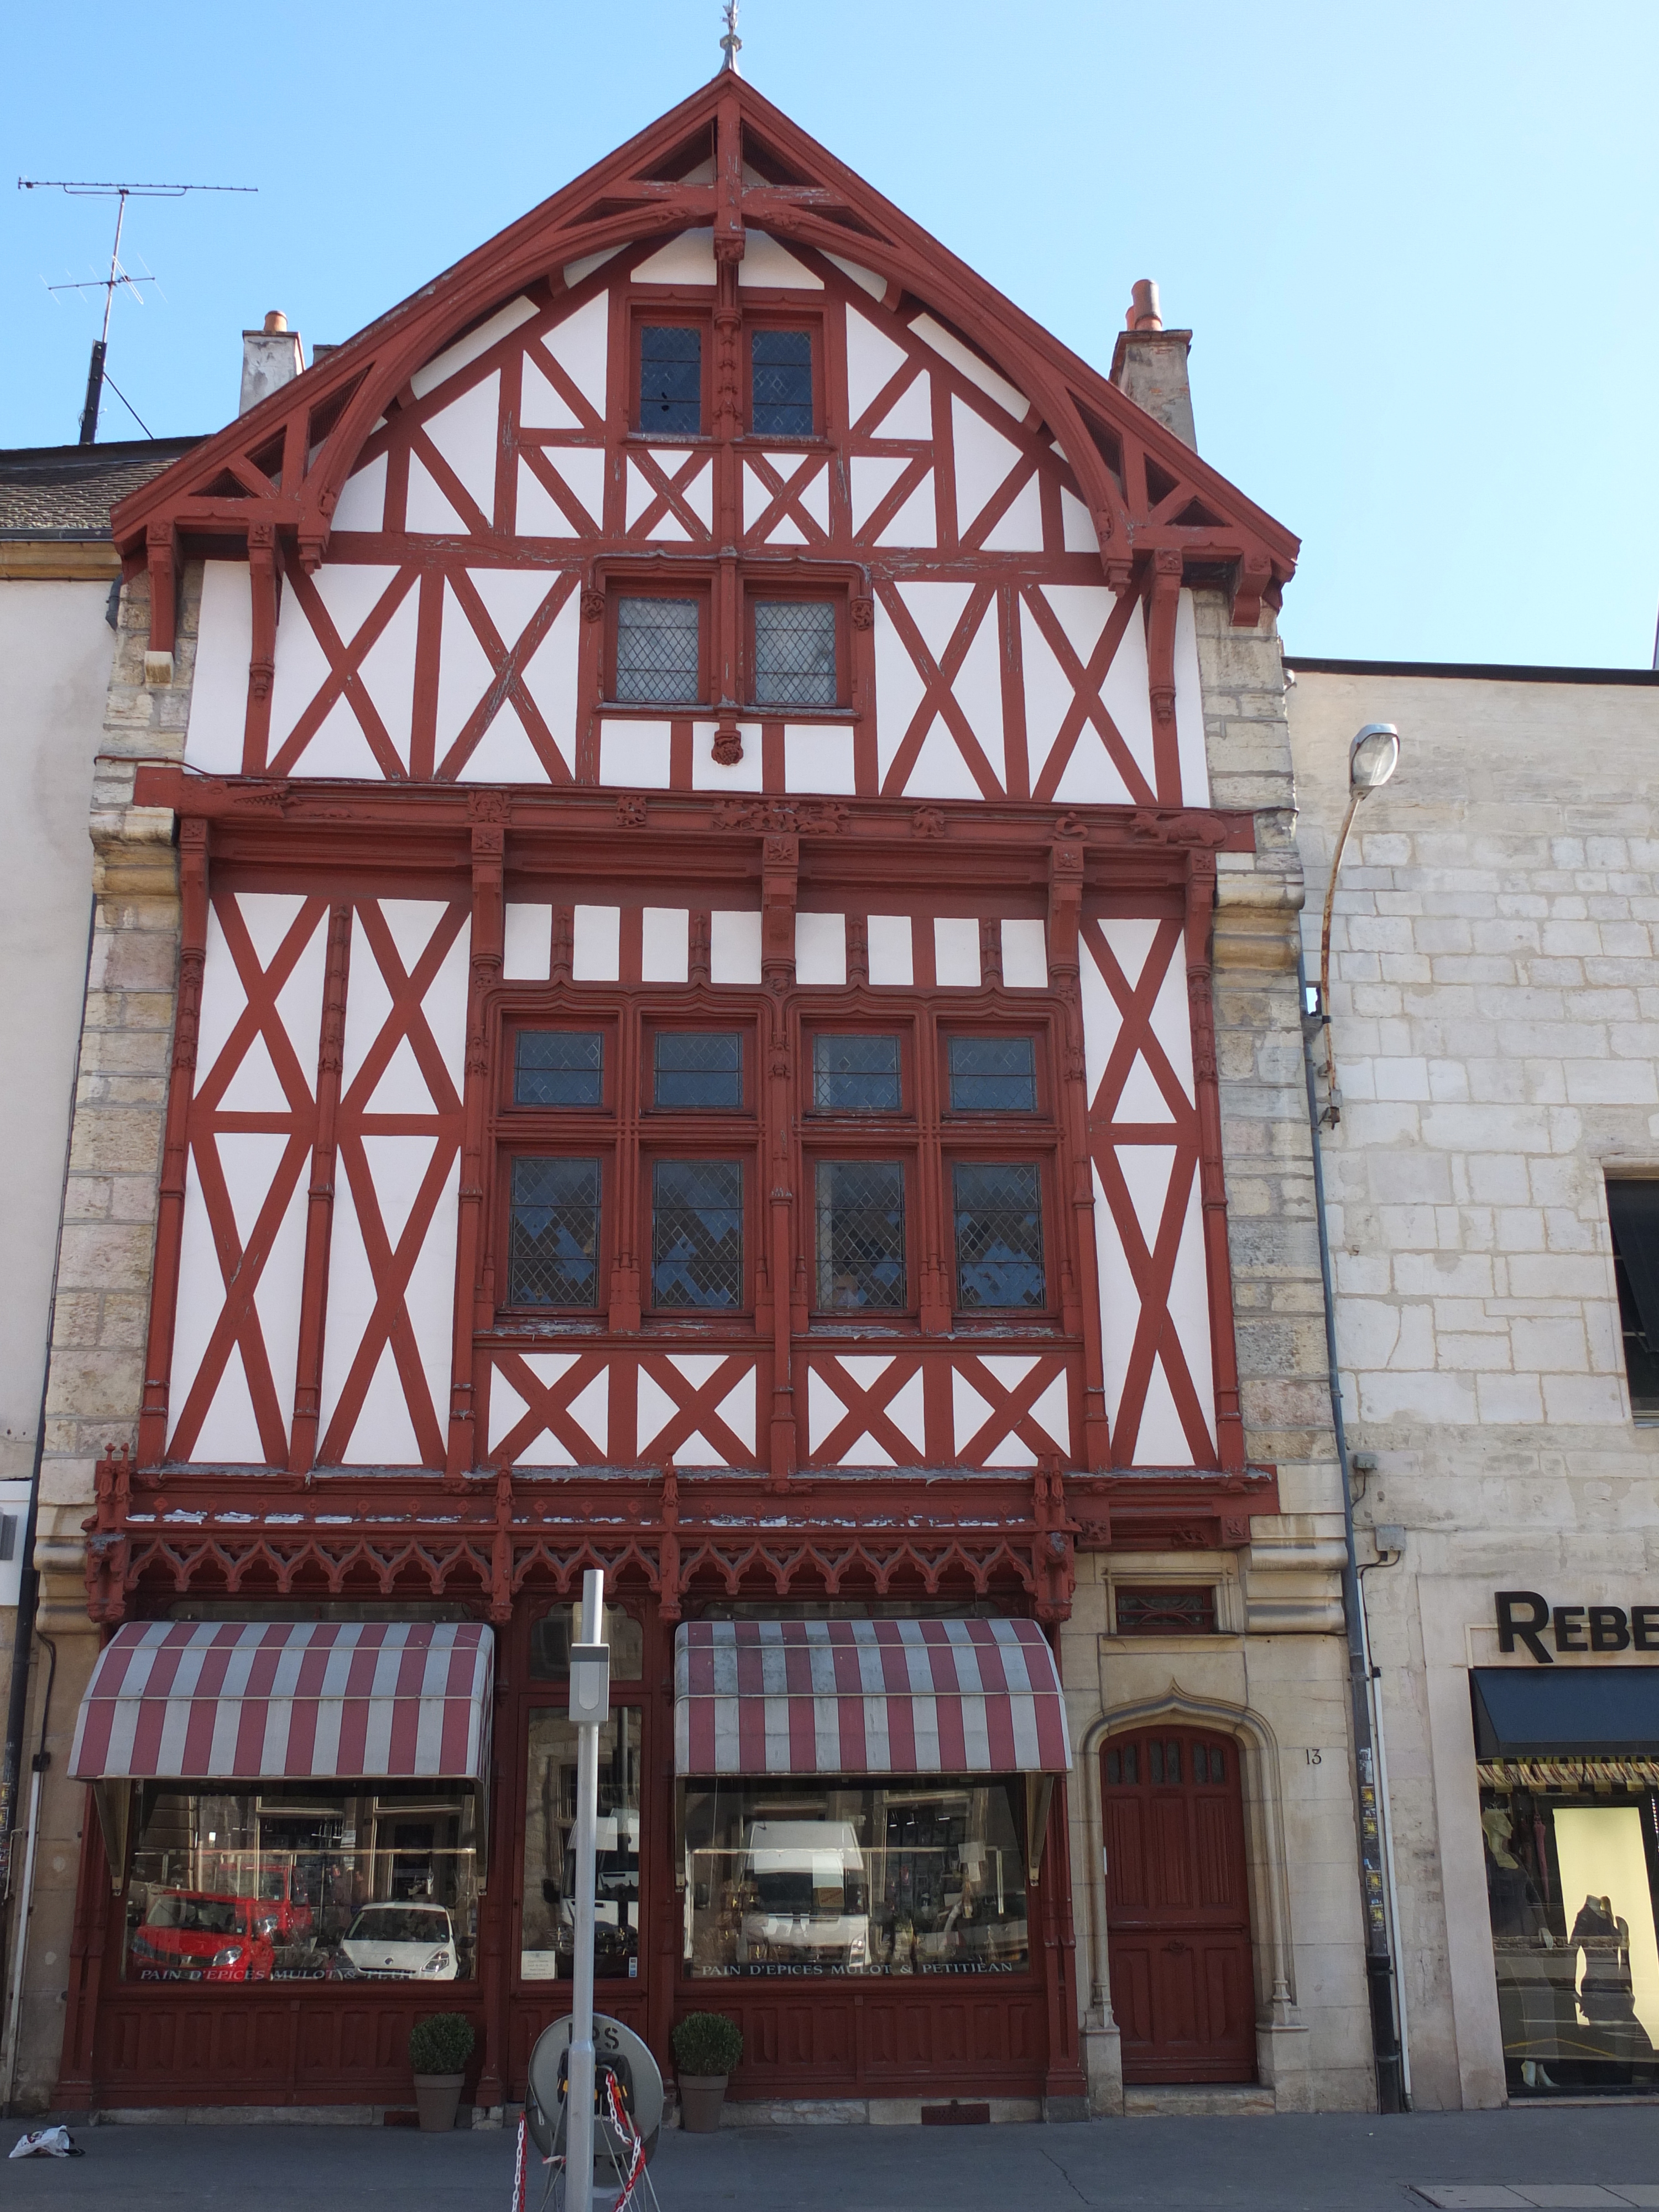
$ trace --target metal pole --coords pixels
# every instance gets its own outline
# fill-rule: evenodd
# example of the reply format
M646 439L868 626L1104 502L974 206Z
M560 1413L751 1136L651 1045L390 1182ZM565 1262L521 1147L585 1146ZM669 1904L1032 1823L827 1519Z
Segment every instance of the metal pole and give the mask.
M106 301L100 337L93 344L85 403L80 427L79 443L84 447L95 443L105 370L113 292L118 283L118 253L125 215L125 191L118 191L118 217L112 253L111 273L106 283Z
M39 1832L42 1769L37 1761L31 1780L28 1823L22 1886L19 1893L14 1940L11 1984L8 1997L3 2102L0 2102L0 2112L9 2112L15 2091L21 2036L21 2010Z
M566 2109L565 2212L591 2212L592 2192L594 2081L593 2006L595 1895L599 1746L599 1724L585 1719L579 1723L578 1777L575 1847L574 1940L571 2038L568 2050ZM602 1644L604 1623L604 1575L599 1570L584 1572L580 1644L590 1648Z

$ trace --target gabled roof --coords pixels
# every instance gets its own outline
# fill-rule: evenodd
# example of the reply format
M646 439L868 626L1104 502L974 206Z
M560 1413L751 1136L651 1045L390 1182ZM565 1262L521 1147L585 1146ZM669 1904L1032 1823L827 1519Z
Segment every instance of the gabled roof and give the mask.
M1234 621L1254 623L1263 592L1274 593L1293 571L1299 543L1159 423L859 178L737 75L724 71L657 122L123 502L113 515L115 540L131 568L142 565L146 542L166 552L231 551L280 537L308 569L321 562L337 495L377 420L414 371L520 291L548 301L563 289L566 265L643 239L713 228L717 258L738 258L747 228L852 258L907 294L1029 397L1074 470L1092 514L1109 580L1121 586L1148 555L1181 562L1188 575L1224 574L1234 590Z
M0 539L109 539L112 509L202 441L198 438L189 437L0 451Z

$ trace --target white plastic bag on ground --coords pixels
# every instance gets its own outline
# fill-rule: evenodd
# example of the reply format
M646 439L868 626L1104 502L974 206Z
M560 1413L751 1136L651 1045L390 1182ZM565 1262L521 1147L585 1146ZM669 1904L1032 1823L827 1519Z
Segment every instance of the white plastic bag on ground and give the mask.
M27 2133L15 2142L9 2154L13 2159L36 2155L63 2157L85 2154L74 2145L68 2129L61 2124Z

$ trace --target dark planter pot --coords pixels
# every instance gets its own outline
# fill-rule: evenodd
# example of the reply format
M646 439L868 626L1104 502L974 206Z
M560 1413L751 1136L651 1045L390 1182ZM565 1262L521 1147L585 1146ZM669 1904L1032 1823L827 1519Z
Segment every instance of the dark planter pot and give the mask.
M727 2075L698 2076L680 2073L678 2077L682 2128L687 2132L717 2133L721 2126L720 2117L728 2080Z
M414 2086L421 2132L448 2132L454 2128L464 2078L462 2072L449 2075L414 2075Z

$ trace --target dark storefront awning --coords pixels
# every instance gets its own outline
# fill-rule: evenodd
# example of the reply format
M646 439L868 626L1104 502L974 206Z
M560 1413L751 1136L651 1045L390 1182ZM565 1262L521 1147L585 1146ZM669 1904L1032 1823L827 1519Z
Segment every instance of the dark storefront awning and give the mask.
M493 1646L489 1628L477 1623L266 1622L127 1623L100 1655L81 1706L70 1770L78 1779L483 1778L488 1771Z
M1072 1765L1064 1701L1052 1651L1037 1623L1012 1620L695 1622L681 1626L676 1638L676 1771L686 1775L1064 1773Z
M1659 1753L1659 1667L1550 1668L1473 1669L1471 1679L1477 1756L1482 1759L1655 1756Z

